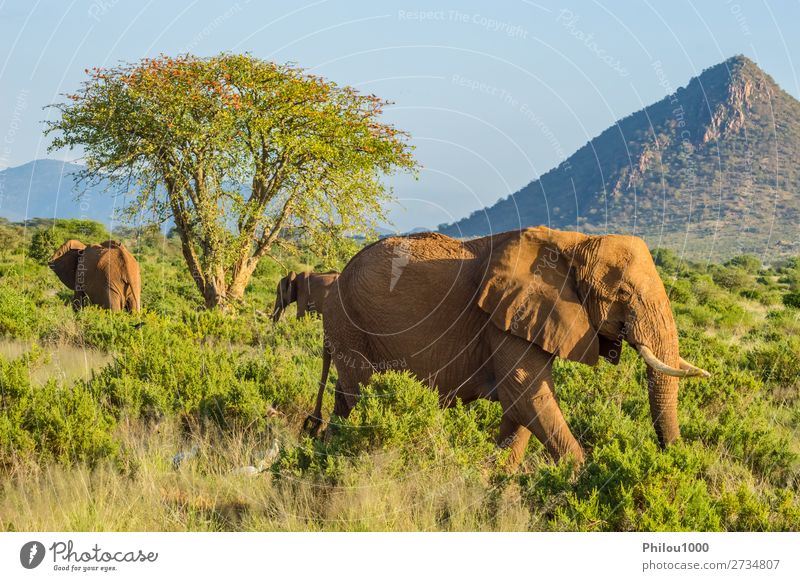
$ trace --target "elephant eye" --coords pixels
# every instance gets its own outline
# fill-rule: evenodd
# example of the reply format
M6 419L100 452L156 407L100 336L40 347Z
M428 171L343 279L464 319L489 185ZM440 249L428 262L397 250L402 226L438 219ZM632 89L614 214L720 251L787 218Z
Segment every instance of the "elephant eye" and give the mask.
M626 287L620 286L617 290L617 296L619 300L626 301L630 299L632 295L631 291Z

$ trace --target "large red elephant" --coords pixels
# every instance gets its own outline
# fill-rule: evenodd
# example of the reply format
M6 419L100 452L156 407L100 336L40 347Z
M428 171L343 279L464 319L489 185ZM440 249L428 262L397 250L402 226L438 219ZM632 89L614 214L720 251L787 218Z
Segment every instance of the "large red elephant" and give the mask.
M678 335L665 289L644 240L628 236L592 236L537 227L462 242L436 233L383 239L363 249L350 261L332 288L323 312L326 345L322 391L331 359L338 369L334 413L346 417L354 405L360 386L389 362L412 373L438 391L444 405L459 397L466 402L480 397L497 399L504 408L498 442L512 447L512 461L519 463L532 432L556 460L569 454L580 463L585 454L565 421L558 404L551 369L555 356L593 366L601 356L617 364L623 340L638 350L648 366L648 389L653 424L660 443L665 446L680 437L677 412L678 378L708 374L684 361L679 354ZM318 430L321 414L321 397L308 425Z

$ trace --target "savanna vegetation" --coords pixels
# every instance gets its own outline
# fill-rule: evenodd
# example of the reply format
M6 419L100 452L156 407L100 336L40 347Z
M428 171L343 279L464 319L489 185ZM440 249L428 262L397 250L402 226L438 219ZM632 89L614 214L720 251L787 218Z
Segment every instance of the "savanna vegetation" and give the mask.
M683 356L713 373L713 378L682 381L679 409L683 440L662 452L651 425L642 360L627 346L618 367L601 362L597 368L561 362L556 365L556 386L567 421L588 453L585 466L576 474L568 464L553 465L542 446L532 440L518 474L503 471L504 454L493 445L500 418L500 404L484 401L440 410L435 394L407 375L394 372L376 376L347 420L333 418L330 436L318 442L300 434L300 425L312 407L321 368L322 332L319 319L271 321L267 316L282 269L275 261L260 261L240 302L229 310L208 309L184 263L181 237L147 230L116 232L141 262L143 312L133 315L88 308L76 313L65 303L71 294L37 257L68 236L95 243L110 236L96 223L61 221L28 227L0 224L5 244L0 265L0 530L800 530L800 259L765 267L756 257L738 257L722 265L687 264L667 250L653 253L673 302ZM359 245L351 240L321 260L309 251L278 257L287 268L339 269ZM325 401L326 415L332 408L331 383Z

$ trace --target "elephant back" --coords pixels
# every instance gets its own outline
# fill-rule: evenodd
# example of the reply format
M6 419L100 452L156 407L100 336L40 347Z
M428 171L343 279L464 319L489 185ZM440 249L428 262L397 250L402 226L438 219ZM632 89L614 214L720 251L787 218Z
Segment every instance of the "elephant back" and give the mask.
M139 265L135 258L122 243L112 240L108 240L94 247L98 252L96 258L96 266L98 271L102 272L107 281L109 288L114 288L119 296L123 297L123 303L120 307L130 311L138 311L141 306L140 302L141 284Z
M442 317L450 320L468 309L475 293L474 285L464 283L473 279L472 267L475 257L458 240L436 233L424 233L407 236L385 238L364 249L351 260L341 274L334 288L340 296L339 301L357 324L370 333L385 334L409 332L412 328L419 332L426 326L438 327Z

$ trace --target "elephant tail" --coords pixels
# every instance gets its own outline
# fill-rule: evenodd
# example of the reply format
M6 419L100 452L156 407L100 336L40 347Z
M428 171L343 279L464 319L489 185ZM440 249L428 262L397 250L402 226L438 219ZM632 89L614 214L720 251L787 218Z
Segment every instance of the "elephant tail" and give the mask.
M140 297L132 285L128 281L124 281L124 309L130 313L138 312L140 309Z
M327 340L325 339L323 349L323 363L321 379L320 379L315 407L313 412L305 420L303 426L303 431L314 437L318 436L322 423L322 402L331 364L332 354Z

